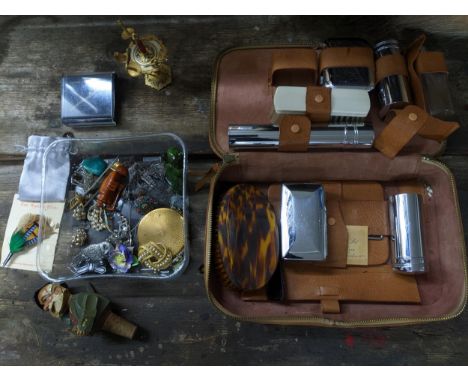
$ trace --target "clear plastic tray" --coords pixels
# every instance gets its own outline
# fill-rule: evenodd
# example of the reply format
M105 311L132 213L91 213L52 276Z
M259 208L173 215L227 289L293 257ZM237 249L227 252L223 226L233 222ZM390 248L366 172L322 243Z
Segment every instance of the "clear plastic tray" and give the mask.
M95 279L108 277L119 278L141 278L166 280L173 279L181 275L189 264L188 226L188 202L186 186L187 168L187 155L184 143L179 137L171 133L157 133L134 136L87 139L63 138L55 141L46 148L44 155L42 169L41 216L37 249L37 268L40 275L48 281L59 282L82 279ZM72 248L71 241L73 229L81 225L72 216L72 212L67 205L73 190L70 180L74 166L85 158L99 156L106 160L112 160L116 158L120 160L132 158L138 161L149 160L162 156L169 147L179 147L183 152L182 208L179 212L183 215L184 247L181 259L168 271L156 273L151 269L141 265L132 269L127 273L116 273L110 272L102 274L90 273L79 275L74 273L71 268L71 261L81 248ZM46 206L44 199L47 188L53 182L49 181L53 175L46 165L48 155L54 155L55 150L68 150L70 159L70 173L67 185L66 202L58 233L57 245L52 244L41 235L44 215L46 216ZM142 216L126 216L130 221L130 227L135 233L137 224L135 220ZM90 232L87 245L102 242L102 237L97 236L93 237ZM55 253L52 268L45 269L46 259L51 253ZM137 248L137 240L135 235L135 248Z

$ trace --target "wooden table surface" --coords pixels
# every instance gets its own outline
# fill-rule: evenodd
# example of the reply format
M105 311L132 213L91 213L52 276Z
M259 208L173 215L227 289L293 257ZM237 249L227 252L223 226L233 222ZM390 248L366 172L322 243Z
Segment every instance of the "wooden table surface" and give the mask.
M467 63L468 17L310 17L272 16L258 17L123 17L124 21L141 33L154 33L161 37L169 48L174 80L171 86L159 93L145 86L142 79L130 79L113 60L112 53L126 49L114 17L0 17L0 95L0 232L4 232L13 195L17 189L24 156L14 145L25 145L30 134L58 136L70 130L60 123L60 77L66 74L116 70L118 77L118 106L119 122L117 128L75 129L75 136L117 136L147 132L171 131L181 136L187 144L190 153L191 189L198 176L216 161L208 142L211 75L213 65L218 54L229 47L294 43L316 43L329 37L348 36L363 37L372 42L387 37L397 38L405 46L423 30L428 36L427 48L445 51L450 74L450 87L462 127L449 139L445 155L440 158L455 173L464 225L468 228L468 67ZM40 311L33 301L33 292L45 282L35 273L0 268L0 365L106 365L111 364L170 365L274 365L411 364L468 364L468 311L451 321L414 326L372 329L344 329L262 325L235 321L222 315L208 301L200 268L203 263L204 232L207 189L196 193L190 192L190 241L191 263L183 276L170 283L101 280L93 283L100 293L109 297L115 304L119 313L144 328L143 335L135 341L122 340L105 334L82 338L69 333L63 323ZM86 283L72 283L71 287L82 288Z

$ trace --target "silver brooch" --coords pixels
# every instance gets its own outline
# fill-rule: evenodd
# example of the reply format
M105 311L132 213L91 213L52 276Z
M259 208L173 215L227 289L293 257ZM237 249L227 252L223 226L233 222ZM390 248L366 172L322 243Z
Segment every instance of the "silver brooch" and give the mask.
M86 273L92 272L100 274L104 274L107 270L106 263L106 259L112 247L110 243L106 242L103 242L98 244L93 244L81 249L77 255L73 257L71 264L71 270L76 274L80 275Z

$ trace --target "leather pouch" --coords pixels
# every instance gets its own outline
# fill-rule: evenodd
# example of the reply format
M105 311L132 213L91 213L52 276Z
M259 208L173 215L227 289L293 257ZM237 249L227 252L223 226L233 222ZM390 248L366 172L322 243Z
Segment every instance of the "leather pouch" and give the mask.
M403 67L403 56L399 54L390 55L379 58L376 63L378 80L392 74L402 74L409 78L413 94L414 104L407 106L402 110L392 110L386 119L387 126L377 137L374 143L375 147L388 157L393 158L417 135L427 139L436 141L441 143L456 130L461 126L456 122L445 121L428 115L425 104L425 97L420 75L424 73L448 71L442 52L426 52L422 50L426 37L422 34L410 46L406 55L406 68Z
M281 80L271 81L271 64L275 55L286 57L294 48L241 48L228 51L219 58L214 75L210 142L213 149L223 161L217 167L211 180L207 215L205 284L210 301L222 312L237 319L274 324L290 324L351 327L412 324L450 319L457 316L465 308L467 291L465 247L457 196L453 176L445 165L421 155L432 155L440 150L441 144L417 134L391 159L374 150L305 151L251 152L230 152L226 132L229 124L269 124L271 120L271 108L272 84ZM336 225L337 239L329 241L341 244L329 252L335 254L333 263L326 267L306 266L286 266L283 273L286 283L298 286L286 291L287 302L252 299L248 302L243 294L224 286L214 264L216 204L227 186L239 183L274 185L282 182L311 183L322 183L326 189L328 214L335 219L334 225L328 225L331 233ZM423 218L425 258L430 272L413 277L402 276L393 272L390 265L388 227L385 223L386 206L388 195L414 189L423 194ZM370 232L382 233L386 241L369 241L369 266L343 266L343 227L347 225L367 225ZM382 131L385 126L379 120L373 98L371 116L376 131Z
M319 269L308 264L286 263L284 267L284 276L286 287L286 300L290 302L299 301L320 301L321 313L340 313L340 302L349 301L399 303L420 303L420 298L417 284L414 278L398 274L393 271L390 265L385 265L378 267L355 267L348 269ZM243 293L243 299L247 301L265 301L267 297L263 289L255 292Z

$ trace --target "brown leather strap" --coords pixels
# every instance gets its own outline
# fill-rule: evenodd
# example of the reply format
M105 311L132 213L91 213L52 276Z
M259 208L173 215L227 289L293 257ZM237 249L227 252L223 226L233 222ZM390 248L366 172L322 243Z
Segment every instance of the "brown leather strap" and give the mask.
M328 122L330 118L331 110L331 89L326 87L312 86L307 87L306 100L306 108L307 114L312 122Z
M278 150L288 152L303 152L308 150L311 128L311 122L307 116L299 115L286 115L281 117L279 124L280 130Z
M394 75L399 75L408 76L408 72L406 62L404 57L399 53L394 53L396 54L382 56L377 59L375 64L376 68L376 83L389 76Z
M320 301L321 311L323 313L331 313L336 314L340 313L340 305L338 299L332 299L326 298L328 299L323 299Z
M407 143L417 134L421 135L425 138L442 141L459 128L459 124L455 122L449 122L440 120L429 115L422 109L414 105L410 105L401 110L392 110L390 114L394 116L384 129L374 141L374 147L390 158L394 158Z
M374 73L374 58L372 49L367 47L331 47L323 50L320 55L320 73L323 69L337 67L367 67Z
M344 220L340 210L340 203L335 200L327 200L326 204L327 208L327 217L328 253L326 261L315 263L319 267L327 267L346 268L347 256L348 234Z
M421 52L421 50L425 41L426 37L423 33L411 44L407 52L406 56L410 80L414 98L414 104L425 110L424 94L421 82L418 73L416 72L415 65L417 59Z
M425 138L435 140L441 142L448 138L452 133L460 127L459 123L455 122L444 121L429 115L427 119L426 119L424 124L418 133L421 136Z
M289 48L276 51L272 54L272 63L269 78L269 82L270 86L279 86L283 85L290 86L303 86L317 83L318 58L316 50L309 48Z
M321 307L321 313L340 313L340 307L338 299L340 294L338 287L328 286L320 286L319 289L319 293L321 297L322 297L320 301Z
M443 52L432 52L422 51L419 55L416 60L415 65L416 72L419 74L424 73L449 72L445 60Z
M203 177L196 182L194 189L195 192L197 192L207 185L210 184L213 177L219 170L221 166L219 163L215 163L210 168L203 176Z
M423 110L414 105L410 105L401 110L393 110L389 113L395 115L380 134L377 137L374 142L374 147L376 148L390 158L394 158L407 143L416 135L423 125L427 115Z

